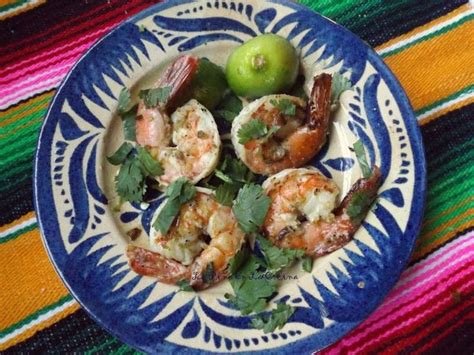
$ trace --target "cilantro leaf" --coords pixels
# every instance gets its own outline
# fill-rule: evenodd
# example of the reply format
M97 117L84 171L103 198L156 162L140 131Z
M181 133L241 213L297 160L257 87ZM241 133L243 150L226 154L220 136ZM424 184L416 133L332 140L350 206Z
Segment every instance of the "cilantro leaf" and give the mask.
M304 251L299 249L292 249L280 248L273 246L271 242L259 235L257 235L257 239L259 246L263 253L265 258L266 263L269 269L275 272L277 272L294 262L296 260L304 256Z
M133 145L127 142L124 142L119 148L112 156L108 157L107 158L110 164L115 165L119 165L123 163L132 151L133 149Z
M215 176L221 180L226 183L231 184L233 183L233 180L223 172L220 170L216 170L214 174Z
M312 257L309 256L305 256L303 259L302 265L302 269L307 272L310 273L312 272L313 264L314 261Z
M138 105L135 105L129 110L125 112L120 114L123 124L123 128L124 136L125 140L134 141L136 140L136 119L137 109Z
M366 153L364 147L364 146L361 140L356 141L353 146L355 154L357 159L364 178L369 178L371 174L371 170L369 167L366 157Z
M179 291L190 292L194 292L194 290L191 286L188 280L181 280L175 283L179 287Z
M135 159L128 158L123 162L115 179L116 186L116 190L118 194L123 200L130 201L140 202L144 192L145 188L145 176L142 170L142 166L139 160Z
M363 191L353 193L348 206L346 212L353 222L358 223L362 220L366 213L372 202L367 193Z
M138 153L137 156L140 161L142 164L144 169L148 176L161 176L164 172L162 167L159 161L156 161L151 155L148 150L142 147L138 147L137 149Z
M248 183L252 182L255 178L254 174L248 168L241 160L233 158L228 155L224 160L220 167L220 171L224 174L229 178L235 182Z
M222 118L228 122L232 123L234 119L241 111L243 107L241 100L237 96L230 94L225 97L222 102L217 108L214 112L215 115Z
M193 199L196 193L196 188L189 181L184 178L179 178L168 187L165 193L168 197L166 203L153 223L153 228L160 231L164 235L167 233L177 215L178 215L181 205Z
M259 315L253 318L251 324L254 328L258 329L262 329L266 333L270 333L276 330L277 328L280 329L285 325L294 312L294 308L286 304L282 303L278 303L276 309L272 310L269 316Z
M128 89L124 87L121 91L119 95L118 104L118 110L120 114L124 113L126 112L131 100L130 93Z
M235 185L231 183L225 183L218 186L215 192L217 202L223 205L231 207L236 194L238 190L238 186Z
M262 267L262 261L254 255L250 255L250 256L243 265L229 280L234 291L235 295L231 295L227 294L225 297L245 315L254 312L258 313L264 310L268 300L276 291L277 287L277 283L275 279L269 275L266 269Z
M139 97L144 100L144 103L147 108L152 108L158 106L159 103L165 103L167 100L173 88L167 85L166 87L149 89L145 90L141 90L139 93Z
M248 184L239 190L238 196L234 202L232 209L237 221L245 233L256 232L263 223L271 203L270 199L264 192L261 186L256 184Z
M268 129L264 123L259 119L253 119L242 125L237 134L240 144L244 144L249 141L263 137L267 135Z
M234 275L248 259L249 257L249 250L246 248L242 248L229 262L228 270L230 274L230 275Z
M352 84L349 79L346 78L339 73L336 73L332 75L331 96L331 105L334 105L333 106L338 104L340 95L345 91L349 90L352 88Z
M292 116L296 115L296 106L291 100L287 98L284 98L279 100L271 99L270 102L274 107L278 108L281 113L285 115Z

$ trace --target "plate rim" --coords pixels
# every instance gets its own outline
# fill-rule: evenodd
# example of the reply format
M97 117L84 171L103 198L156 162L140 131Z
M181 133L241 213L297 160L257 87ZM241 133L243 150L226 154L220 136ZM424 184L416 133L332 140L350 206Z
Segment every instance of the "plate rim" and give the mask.
M262 351L269 351L282 352L289 349L303 351L320 351L336 343L369 317L380 305L399 280L406 267L414 250L416 240L420 233L426 205L427 179L427 169L425 152L421 130L411 103L405 91L396 76L371 46L357 35L338 23L302 4L287 0L263 0L268 3L281 4L290 8L310 11L316 16L322 17L347 35L354 37L357 41L357 45L363 46L367 51L367 60L372 59L370 62L383 77L401 112L412 148L414 169L414 187L418 184L418 189L414 188L407 225L404 233L411 236L409 251L404 262L391 287L385 292L381 293L380 301L370 310L364 318L356 322L336 323L335 327L339 327L338 331L327 339L324 346L315 350L310 344L306 344L309 337L301 339L273 349L267 349ZM199 2L199 0L168 0L151 6L137 13L109 29L107 33L95 41L80 57L69 70L57 88L54 96L49 105L41 126L36 147L33 168L33 203L42 243L53 266L55 271L70 294L96 323L110 334L134 349L142 350L130 343L126 335L110 327L90 310L88 306L81 301L65 278L61 269L57 264L49 247L40 210L40 201L38 183L40 172L40 153L42 149L42 139L52 110L65 84L80 62L87 58L92 50L98 46L117 30L129 23L134 23L139 20L175 6ZM206 352L204 350L188 348L180 345L188 351ZM239 351L236 353L253 353L263 350L256 350L254 351ZM411 230L408 234L409 222L411 222ZM251 2L247 0L239 0L245 2Z

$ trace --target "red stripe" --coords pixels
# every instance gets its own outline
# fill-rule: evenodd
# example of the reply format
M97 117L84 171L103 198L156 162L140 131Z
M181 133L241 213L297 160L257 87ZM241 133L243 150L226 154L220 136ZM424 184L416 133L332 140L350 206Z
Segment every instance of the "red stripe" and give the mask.
M64 31L56 31L57 34L46 41L39 42L35 45L31 45L26 47L22 50L11 51L7 54L3 56L3 66L5 66L12 62L17 62L19 57L23 57L30 56L42 50L45 51L52 47L58 46L70 42L74 39L73 36L79 37L82 33L76 33L83 30L88 31L93 27L102 24L102 21L106 20L105 24L113 24L118 23L143 9L148 6L146 4L130 5L128 3L124 5L104 14L101 16L91 18L81 17L80 25L71 27L68 24L68 29Z
M380 346L386 347L390 346L394 343L399 344L399 338L402 331L407 336L411 336L412 333L416 338L420 333L420 325L424 324L433 325L433 322L437 320L443 312L443 307L449 307L444 304L439 304L452 299L451 290L460 288L467 280L472 280L472 275L466 275L465 278L458 280L458 282L450 287L450 289L446 289L440 294L433 298L430 303L425 303L424 307L422 308L415 309L409 312L404 319L398 319L378 331L376 335L370 334L371 337L378 338L378 334L382 337L363 351L371 352L376 350L378 351ZM392 326L401 324L415 317L419 313L427 309L431 309L426 314L409 325L405 325L397 331L398 336L390 335L383 337L383 333ZM364 344L357 344L356 348ZM438 306L432 305L438 302ZM448 308L450 311L451 307Z
M385 325L367 334L356 343L350 345L351 349L356 348L362 347L365 343L368 340L380 337L386 332L387 328L389 328L393 325L399 324L402 320L398 318L391 321L391 323ZM385 318L398 311L404 306L411 302L407 302L399 306L398 306L389 313L379 317L375 320L369 323L365 322L360 325L350 333L349 337L352 335L358 335L363 332L369 327L380 321L382 317ZM410 319L432 306L426 302L425 304L417 308L411 310L404 315L404 320ZM349 351L350 349L347 349L347 345L342 345L343 341L342 340L326 350L329 351L332 347L336 348L340 351ZM451 286L453 289L460 284L464 283L466 279L471 279L473 276L468 274L463 278L457 281L457 283ZM433 290L427 290L416 297L418 299L424 298ZM438 299L442 298L449 291L445 290L434 297ZM445 280L450 278L452 275L445 275L441 281L440 279L440 284L443 284ZM404 330L410 330L415 327L417 323L415 323L409 328L404 328ZM423 321L424 318L429 317L429 313L423 318L419 319L417 322ZM327 353L325 350L321 353Z
M356 335L364 331L371 326L379 322L383 319L388 317L395 313L399 312L402 308L408 305L413 302L413 300L402 303L396 307L392 309L389 313L385 313L382 315L369 322L365 322L360 326L355 329L351 334ZM368 334L357 343L352 345L356 347L361 346L360 344L365 341L367 337L372 338L376 338L384 333L387 329L384 329L390 325L387 324L382 327ZM405 318L410 318L411 315L415 315L424 310L430 307L427 303L419 308L415 308L406 313L405 314ZM417 296L417 299L422 299L434 291L430 289L426 290ZM451 278L451 275L446 275L440 280L440 284ZM398 322L400 319L396 319L391 322ZM438 294L442 296L442 293Z
M394 338L395 343L394 347L398 349L403 349L408 347L409 345L421 342L425 342L436 329L445 327L443 326L460 313L473 306L473 301L470 302L466 302L451 306L442 312L438 312L430 321L420 325L416 330L416 332L412 332L409 336ZM430 342L431 343L440 341L442 337L438 336L433 338ZM383 347L374 351L379 354L384 352L387 348Z
M426 353L430 349L434 347L458 328L462 326L466 318L471 320L469 315L472 315L472 311L473 309L471 304L470 312L464 314L460 317L453 319L452 324L444 329L437 337L430 341L425 343L419 348L415 350L416 353L421 354Z

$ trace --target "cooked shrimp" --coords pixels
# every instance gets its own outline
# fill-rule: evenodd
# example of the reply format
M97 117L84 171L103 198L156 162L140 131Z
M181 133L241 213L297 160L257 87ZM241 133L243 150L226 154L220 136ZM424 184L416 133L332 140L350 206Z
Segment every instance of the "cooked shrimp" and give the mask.
M266 175L271 175L288 168L293 168L302 166L315 156L325 143L328 131L330 114L330 106L332 77L328 74L322 74L315 77L314 84L310 98L307 104L302 99L286 95L275 95L267 96L255 101L246 107L233 122L232 131L232 141L239 158L255 173ZM259 119L269 128L280 127L272 136L251 140L243 144L239 143L238 133L242 125L254 119ZM283 100L289 100L296 108L294 115L283 114L275 104Z
M376 166L368 179L362 178L355 183L340 205L336 207L336 202L339 191L334 183L313 169L290 169L283 171L264 182L263 186L272 203L263 226L263 232L276 246L286 248L301 249L305 250L307 255L318 257L332 252L342 247L350 241L376 198L377 191L381 183L381 176L380 171Z
M212 115L205 107L195 100L191 100L183 106L177 109L171 116L167 114L174 109L177 100L177 96L181 95L184 89L189 83L189 78L197 66L197 59L189 56L182 56L168 68L158 83L157 87L171 86L172 90L166 102L162 103L156 107L147 108L142 99L139 103L136 124L136 133L137 143L148 148L153 157L160 161L164 169L164 175L155 178L165 187L180 177L185 177L192 182L196 183L211 173L218 163L221 143L217 126Z
M130 246L127 254L132 268L138 274L156 277L159 281L173 284L182 280L188 280L195 289L202 289L220 281L227 276L227 267L229 262L241 248L245 239L245 234L240 228L232 212L231 208L218 204L211 191L204 189L199 189L194 199L182 206L177 217L167 234L163 235L158 231L152 230L150 234L150 250ZM213 274L212 281L202 277L209 266L212 266Z

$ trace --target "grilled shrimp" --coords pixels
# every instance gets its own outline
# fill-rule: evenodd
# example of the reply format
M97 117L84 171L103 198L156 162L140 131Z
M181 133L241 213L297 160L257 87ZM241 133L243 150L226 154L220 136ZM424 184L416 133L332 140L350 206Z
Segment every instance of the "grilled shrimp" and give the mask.
M204 289L218 282L227 277L227 267L229 262L241 248L245 240L245 234L240 228L232 212L231 208L218 204L210 190L199 188L194 199L182 206L177 217L167 234L163 235L158 231L152 229L150 236L150 250L133 246L129 246L127 253L131 267L138 274L155 277L161 282L173 284L182 280L187 280L196 289ZM206 271L211 265L213 271L212 281L204 277ZM161 211L158 209L157 214Z
M166 186L181 177L185 177L194 184L211 173L217 165L219 158L221 142L217 126L211 112L197 101L193 99L177 109L170 117L169 113L174 110L179 97L188 86L197 64L197 59L189 56L184 56L179 58L167 69L155 87L171 86L172 90L167 100L156 107L147 108L143 100L139 101L136 125L136 136L138 144L147 148L155 159L161 163L164 169L164 175L155 178L161 185Z
M271 205L263 226L263 232L274 245L284 248L303 249L308 256L318 257L332 252L342 247L350 241L362 222L376 197L377 191L381 184L381 172L376 166L368 179L362 178L355 183L340 205L336 206L339 189L334 183L313 169L287 169L266 180L263 185L265 191L272 201Z
M253 172L265 175L271 175L288 168L301 167L316 155L325 143L328 131L330 114L332 77L325 73L315 77L314 84L308 103L299 98L286 95L272 95L263 97L253 102L245 108L233 122L232 131L232 141L238 156ZM268 128L275 127L280 127L272 136L251 140L243 144L239 143L238 133L242 125L254 119L260 119ZM276 104L282 100L289 100L296 108L294 115L283 114Z

